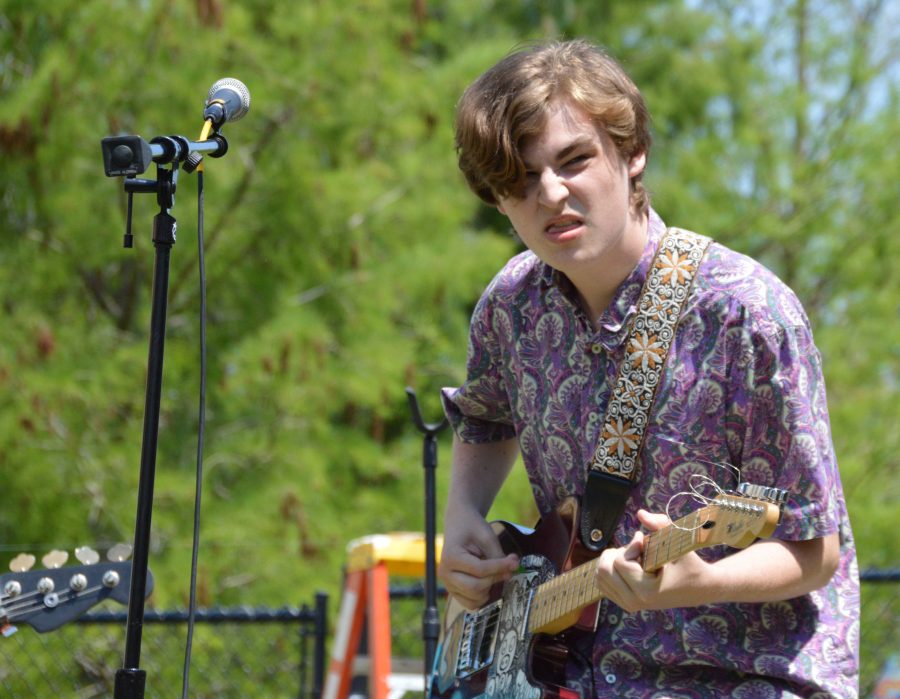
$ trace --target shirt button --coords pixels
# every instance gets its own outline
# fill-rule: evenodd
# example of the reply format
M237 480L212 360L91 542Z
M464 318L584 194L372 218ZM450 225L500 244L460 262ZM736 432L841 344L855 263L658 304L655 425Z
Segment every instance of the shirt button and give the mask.
M608 618L608 622L611 624L617 624L618 622L618 618L615 614L611 614Z
M599 343L595 343L591 345L591 352L595 354L600 354L603 350L603 346Z
M605 680L608 684L612 684L616 682L617 679L615 674L610 673L605 675Z

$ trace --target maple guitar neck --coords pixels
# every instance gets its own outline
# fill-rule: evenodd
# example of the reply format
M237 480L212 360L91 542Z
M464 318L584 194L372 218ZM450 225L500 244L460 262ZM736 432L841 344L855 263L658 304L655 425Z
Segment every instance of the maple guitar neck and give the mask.
M780 516L780 506L774 503L748 498L722 494L710 504L645 537L642 566L645 571L654 572L664 565L698 549L722 543L742 549L760 537L767 537L773 532ZM533 633L557 634L576 623L585 607L601 600L603 596L597 588L595 580L599 567L599 559L594 559L558 575L535 589L529 620L529 630Z

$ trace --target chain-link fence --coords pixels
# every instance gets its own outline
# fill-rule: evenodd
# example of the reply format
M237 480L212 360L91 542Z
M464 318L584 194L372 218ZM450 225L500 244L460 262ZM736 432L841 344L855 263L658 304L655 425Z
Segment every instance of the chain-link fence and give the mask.
M229 698L316 699L321 695L326 655L327 596L319 594L314 605L299 608L199 610L194 635L190 680L191 699ZM87 699L113 696L115 674L122 661L125 615L122 611L99 611L45 635L26 629L0 641L0 696L16 699L56 697ZM880 693L877 686L886 662L900 653L900 570L863 571L861 647L862 669L860 697L872 699L897 695ZM181 696L186 612L146 611L143 632L141 666L147 673L147 698ZM392 586L391 632L393 656L409 674L424 669L424 644L422 638L423 589L420 585ZM439 596L439 609L443 611L443 595Z
M311 699L321 696L325 657L327 595L319 594L313 606L275 609L246 608L197 610L193 639L189 695L194 699L265 697L275 699ZM116 671L122 666L126 613L101 610L44 635L25 628L0 642L0 694L11 699L66 697L85 699L113 696ZM147 676L145 696L169 699L182 695L187 611L145 611L140 664Z

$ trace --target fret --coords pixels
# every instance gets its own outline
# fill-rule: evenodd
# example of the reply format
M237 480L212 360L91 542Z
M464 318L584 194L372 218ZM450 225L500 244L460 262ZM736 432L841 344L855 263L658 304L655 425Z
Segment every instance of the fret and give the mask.
M557 577L551 580L551 586L553 589L553 598L554 602L553 607L553 615L555 619L562 615L562 608L564 600L561 594L560 585L559 586L560 578Z
M545 624L547 620L544 607L545 597L538 589L532 599L532 605L528 621L528 630L531 632Z
M658 533L650 534L645 541L645 549L642 566L645 571L652 570L656 565L658 558L659 545L658 547L659 538Z
M593 566L581 566L584 570L581 582L581 591L579 599L582 604L585 605L592 601L591 596L592 588L594 588L593 581L595 576L594 573Z

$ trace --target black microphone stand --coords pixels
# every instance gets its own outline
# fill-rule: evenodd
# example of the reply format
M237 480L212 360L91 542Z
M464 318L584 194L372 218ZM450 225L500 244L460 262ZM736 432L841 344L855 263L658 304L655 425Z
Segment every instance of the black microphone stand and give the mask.
M422 634L425 645L424 667L426 686L431 672L440 630L440 622L437 605L436 560L435 545L436 531L435 502L436 498L435 473L437 462L437 435L449 425L445 416L440 423L425 423L421 416L415 391L408 386L406 390L414 424L425 435L423 449L423 465L425 473L425 528L426 560L425 565L426 577L425 592L426 602L422 617Z
M130 594L126 628L126 643L123 667L118 670L115 677L115 699L143 699L147 672L139 668L146 588L155 469L158 438L171 247L175 244L176 220L168 211L173 207L178 164L170 170L158 165L156 180L126 179L124 185L129 195L128 226L124 245L131 248L131 195L135 192L155 192L160 209L153 222L153 240L155 255L145 407Z
M124 248L132 247L132 202L134 193L155 193L160 210L153 220L153 240L155 255L146 391L130 592L126 628L126 641L123 665L115 674L114 699L143 699L147 673L139 668L147 581L153 495L157 450L171 250L176 240L176 220L169 212L173 208L179 165L189 174L197 168L204 152L215 159L227 153L228 143L220 133L214 132L206 141L194 142L182 136L157 137L148 142L138 136L103 137L101 144L105 173L109 177L125 175L124 187L129 196ZM152 161L157 164L157 180L138 179L133 176L144 172ZM162 166L172 162L171 170Z

